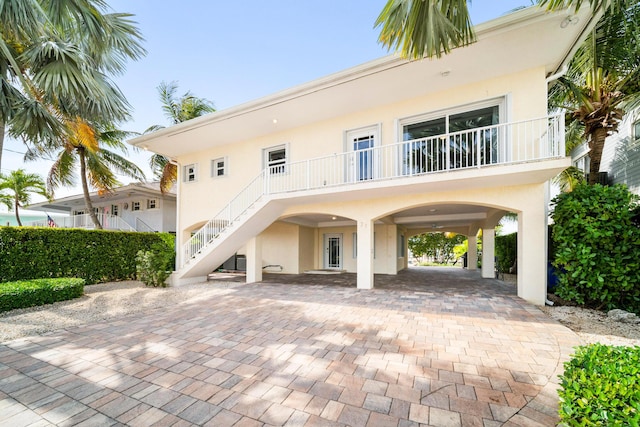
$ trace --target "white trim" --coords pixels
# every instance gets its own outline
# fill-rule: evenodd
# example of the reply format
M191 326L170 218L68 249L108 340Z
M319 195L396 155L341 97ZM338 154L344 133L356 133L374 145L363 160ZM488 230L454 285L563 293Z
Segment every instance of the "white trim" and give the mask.
M228 158L226 156L220 157L210 160L210 177L216 179L222 178L228 176ZM223 162L222 170L224 172L220 175L217 174L218 170L217 162Z
M489 107L498 106L499 119L498 124L507 123L509 122L507 115L511 103L509 93L501 96L495 97L480 101L458 105L450 107L396 119L396 134L399 141L403 141L403 127L407 125L417 124L423 122L440 118L446 118L452 115ZM445 133L449 133L449 122L445 121L446 130Z
M196 163L193 163L182 166L182 170L183 174L182 181L186 183L193 182L197 182L198 180L198 164ZM189 179L190 174L186 171L191 168L193 169L193 175L194 179Z
M262 168L266 169L270 167L269 160L269 153L276 151L284 150L285 155L284 160L281 171L275 171L273 174L277 175L287 173L287 166L290 162L290 143L284 143L278 145L267 147L262 149ZM281 166L279 162L276 166Z

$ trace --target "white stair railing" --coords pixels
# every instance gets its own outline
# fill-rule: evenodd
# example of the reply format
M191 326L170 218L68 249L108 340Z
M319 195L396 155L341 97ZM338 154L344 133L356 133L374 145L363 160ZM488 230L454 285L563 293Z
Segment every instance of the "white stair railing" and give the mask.
M564 114L558 114L536 119L494 125L380 146L362 150L339 153L328 156L274 166L264 170L213 218L209 221L184 244L181 267L185 265L226 230L264 195L271 195L297 191L303 191L384 180L412 177L458 170L528 162L565 157L564 124Z

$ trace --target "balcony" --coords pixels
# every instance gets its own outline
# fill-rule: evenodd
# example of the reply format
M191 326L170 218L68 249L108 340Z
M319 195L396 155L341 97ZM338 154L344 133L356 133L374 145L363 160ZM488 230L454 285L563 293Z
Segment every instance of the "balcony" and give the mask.
M207 247L223 236L228 229L240 226L249 209L261 201L265 202L270 199L301 195L325 189L335 192L364 188L364 184L388 181L389 185L413 182L418 179L427 183L429 175L434 177L461 171L494 168L502 166L521 165L522 171L531 168L528 163L565 158L564 129L564 116L560 114L531 120L494 125L342 153L296 162L273 165L264 170L233 198L228 205L202 227L183 247L181 267L185 266Z
M44 227L73 228L95 229L95 226L88 214L83 214L81 215L76 215L60 218L55 218L54 225L50 225L47 220L34 221L26 224L28 226ZM106 214L99 213L97 215L98 219L104 230L133 231L138 231L120 217ZM149 230L140 230L144 232Z

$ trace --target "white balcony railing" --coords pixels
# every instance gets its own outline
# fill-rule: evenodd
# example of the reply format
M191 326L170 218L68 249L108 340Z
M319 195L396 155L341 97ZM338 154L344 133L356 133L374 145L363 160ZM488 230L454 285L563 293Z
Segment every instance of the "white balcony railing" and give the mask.
M67 217L56 217L54 221L55 227L64 228L77 228L94 229L95 227L91 219L89 214L84 214L80 215L75 215ZM104 230L136 231L134 228L121 218L117 216L100 213L97 213L97 217ZM27 225L32 226L49 227L48 221L47 219L28 223Z
M339 153L328 156L274 166L264 170L233 198L225 208L209 221L184 244L181 267L185 265L215 239L263 196L299 191L305 191L385 180L399 179L460 170L530 162L565 157L564 128L564 115L560 114L532 120L500 124L354 151Z

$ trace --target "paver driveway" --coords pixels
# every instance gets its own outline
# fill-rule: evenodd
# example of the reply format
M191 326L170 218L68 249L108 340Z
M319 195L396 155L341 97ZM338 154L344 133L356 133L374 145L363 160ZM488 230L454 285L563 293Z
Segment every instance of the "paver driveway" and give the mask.
M394 277L376 277L378 289L363 292L348 286L355 276L269 276L264 283L221 288L216 298L133 317L59 331L46 335L0 344L0 425L124 425L299 426L445 426L554 425L556 421L556 376L573 345L579 344L577 336L516 296L511 286L497 281L480 279L476 271L430 269L428 273L414 269Z

